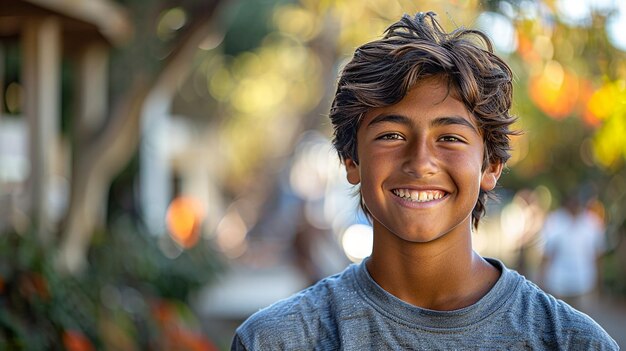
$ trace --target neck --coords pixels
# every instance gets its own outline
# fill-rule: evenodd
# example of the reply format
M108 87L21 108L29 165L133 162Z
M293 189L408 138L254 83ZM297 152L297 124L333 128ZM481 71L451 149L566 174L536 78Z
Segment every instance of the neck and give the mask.
M471 241L471 230L451 232L431 242L423 243L406 242L394 235L384 234L378 235L375 226L374 249L367 263L368 270L375 281L385 290L404 301L413 305L434 310L454 310L468 306L476 302L488 292L500 276L498 270L473 251Z

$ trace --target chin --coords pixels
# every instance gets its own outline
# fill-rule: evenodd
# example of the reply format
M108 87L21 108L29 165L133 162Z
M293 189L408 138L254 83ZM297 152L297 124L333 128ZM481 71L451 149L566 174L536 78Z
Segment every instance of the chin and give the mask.
M427 243L435 241L445 236L449 231L433 231L431 227L427 230L408 232L404 231L390 230L388 231L396 237L404 241L412 243Z
M403 240L411 243L422 244L433 242L445 236L445 234L437 235L425 235L421 234L419 235L398 235L399 238Z

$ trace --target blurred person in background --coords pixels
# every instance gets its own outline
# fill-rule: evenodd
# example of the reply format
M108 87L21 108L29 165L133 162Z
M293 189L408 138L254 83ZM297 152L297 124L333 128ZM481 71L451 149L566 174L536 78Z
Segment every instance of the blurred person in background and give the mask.
M580 196L570 195L565 198L562 206L551 213L547 217L541 233L545 243L542 264L540 271L540 280L547 291L577 308L582 308L586 297L596 289L598 278L598 260L605 247L604 236L605 227L601 218L588 208Z

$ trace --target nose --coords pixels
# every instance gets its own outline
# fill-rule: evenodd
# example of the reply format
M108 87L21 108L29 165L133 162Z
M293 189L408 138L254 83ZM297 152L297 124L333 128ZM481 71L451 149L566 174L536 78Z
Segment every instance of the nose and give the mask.
M408 145L404 152L404 160L402 166L402 170L407 174L413 177L418 178L427 177L436 173L437 169L436 154L433 146L424 141L417 141Z

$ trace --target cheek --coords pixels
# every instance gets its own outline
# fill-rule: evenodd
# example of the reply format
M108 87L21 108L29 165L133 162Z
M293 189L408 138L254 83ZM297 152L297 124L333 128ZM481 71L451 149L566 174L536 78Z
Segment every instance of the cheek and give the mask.
M380 183L384 181L384 179L392 173L394 168L399 163L388 154L378 153L380 154L370 153L362 161L361 173L362 181L368 182L374 186L380 186Z
M456 165L471 171L482 172L482 166L483 164L482 159L482 155L479 153L471 152L467 152L467 150L462 151L450 153L445 156L448 164Z
M473 185L470 189L479 188L481 183L482 175L482 160L480 156L474 157L470 157L466 154L453 154L448 157L447 163L452 167L451 173L456 174L457 182L462 182L466 184L466 186Z
M374 199L380 197L382 193L381 191L384 187L385 181L392 172L392 168L395 163L387 157L370 153L361 155L368 155L361 158L360 176L361 182L361 186L360 191L366 204L370 205L376 201L371 202Z

